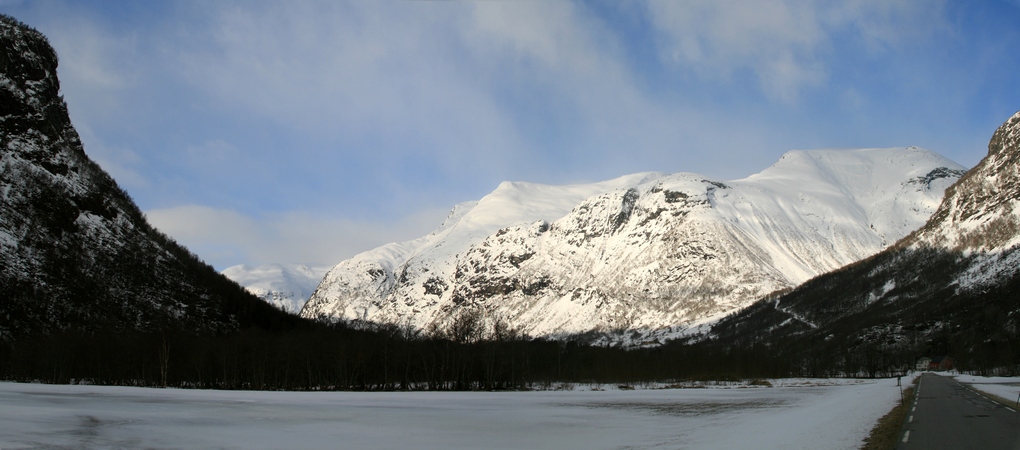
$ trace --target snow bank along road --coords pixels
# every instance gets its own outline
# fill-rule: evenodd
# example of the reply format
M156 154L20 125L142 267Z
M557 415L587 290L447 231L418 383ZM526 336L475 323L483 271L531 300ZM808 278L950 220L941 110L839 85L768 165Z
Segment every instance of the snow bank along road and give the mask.
M583 391L504 392L396 392L390 393L213 391L0 383L0 449L28 448L410 448L540 449L657 448L723 449L746 448L821 449L857 449L876 421L900 399L895 380L783 380L771 380L776 387Z
M951 449L1020 449L1020 414L1016 410L993 401L973 390L950 378L932 374L922 374L915 395L915 402L908 414L901 443L897 447L902 450L942 448Z

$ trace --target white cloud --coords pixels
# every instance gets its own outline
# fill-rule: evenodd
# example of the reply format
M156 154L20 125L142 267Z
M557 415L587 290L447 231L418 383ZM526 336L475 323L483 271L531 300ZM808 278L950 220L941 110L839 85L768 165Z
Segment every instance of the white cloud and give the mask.
M171 208L150 210L145 213L151 223L219 269L238 264L299 263L318 265L335 264L356 254L390 242L408 240L425 235L440 225L449 210L427 210L417 211L395 220L377 221L359 221L341 218L322 217L303 212L290 212L253 216L227 209L219 209L198 205L186 205Z
M764 90L771 96L786 100L794 99L798 89L806 85L816 85L825 80L825 69L817 63L816 53L826 40L814 3L810 1L739 0L653 1L648 3L652 23L663 37L663 55L669 62L692 69L706 78L716 77L729 78L735 70L750 69L758 76Z
M509 50L510 55L507 60L518 63L518 67L527 67L523 60L531 59L544 69L562 74L571 73L594 73L606 65L605 54L596 47L595 38L599 32L597 23L587 19L570 2L478 2L471 4L470 19L464 28L465 44L476 48L495 52L491 53L480 52L475 54L476 58L488 58L503 53L495 50Z
M718 78L729 80L736 71L749 70L755 74L764 92L772 98L788 102L795 101L802 90L822 86L830 76L828 63L836 35L850 30L872 50L898 45L907 40L926 36L934 30L942 28L942 2L906 0L861 0L846 2L830 2L814 0L702 0L684 1L656 0L647 3L651 22L661 37L664 60L695 72L707 79Z
M892 48L898 48L910 43L929 38L933 33L944 32L950 28L946 20L945 0L858 0L834 3L825 18L830 28L851 27L869 50L876 51Z

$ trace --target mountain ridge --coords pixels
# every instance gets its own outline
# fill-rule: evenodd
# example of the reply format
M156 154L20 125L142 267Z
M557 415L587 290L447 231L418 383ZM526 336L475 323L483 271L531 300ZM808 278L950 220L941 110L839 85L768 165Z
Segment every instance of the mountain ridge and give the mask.
M962 167L932 152L913 148L792 151L764 171L741 180L718 182L693 173L639 173L599 184L571 186L572 198L531 197L550 190L530 183L504 183L479 202L459 205L435 232L418 240L389 245L356 256L333 267L301 313L305 318L406 324L421 329L446 326L465 310L475 310L491 320L506 320L530 334L544 336L584 333L592 331L617 333L616 342L633 342L679 335L734 311L769 292L793 287L810 277L871 255L923 224L938 204L943 190L964 172ZM500 207L499 200L516 201L515 208L531 211L528 200L548 208L547 214L513 218L504 205L499 215L477 215L481 205Z

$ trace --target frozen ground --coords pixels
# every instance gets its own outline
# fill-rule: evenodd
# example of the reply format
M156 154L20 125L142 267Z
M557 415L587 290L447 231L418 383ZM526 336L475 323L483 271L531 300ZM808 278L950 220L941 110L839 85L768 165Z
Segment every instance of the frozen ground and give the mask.
M1020 377L986 377L962 374L954 376L958 381L967 384L980 391L998 396L1009 401L1017 401L1020 396Z
M877 419L891 409L900 396L895 380L773 380L774 387L512 392L312 393L190 390L0 383L0 449L25 448L279 448L438 449L461 448L485 449L542 448L569 449L659 448L706 449L760 448L791 449L857 449Z

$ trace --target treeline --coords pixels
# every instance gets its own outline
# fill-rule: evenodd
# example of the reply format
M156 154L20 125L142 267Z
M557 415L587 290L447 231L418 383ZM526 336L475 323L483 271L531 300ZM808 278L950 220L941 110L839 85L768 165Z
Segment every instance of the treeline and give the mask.
M794 340L765 344L731 345L718 342L674 343L654 348L629 350L594 346L579 343L517 337L509 339L460 342L447 337L406 334L397 329L369 331L334 325L277 332L253 327L226 335L197 335L185 332L60 333L0 343L0 378L25 382L68 383L221 389L298 390L521 390L554 388L562 382L601 385L657 382L665 384L689 380L732 380L781 377L888 377L910 370L920 355L951 354L963 369L983 371L1008 367L1020 350L1016 342L998 341L975 347L967 335L944 333L932 341L910 346L855 345L837 340ZM967 346L979 352L955 355L951 349Z
M760 302L741 314L740 320L726 319L718 325L713 339L674 342L654 348L628 349L590 345L582 341L561 341L529 338L500 321L485 322L476 315L463 314L447 328L417 332L408 327L328 325L298 319L276 320L277 314L253 314L243 329L224 333L187 331L181 328L161 331L111 330L96 332L68 331L22 336L0 341L0 379L30 382L155 386L221 389L297 390L518 390L554 388L561 383L604 384L669 383L691 380L732 380L784 377L889 377L911 370L920 356L953 356L959 369L985 374L1020 374L1020 331L1016 309L1020 293L1020 281L1015 280L991 291L947 298L926 312L908 311L892 323L881 309L845 318L818 329L792 319L771 301Z
M627 350L567 342L519 337L462 342L439 336L407 335L396 329L369 331L336 326L324 326L313 329L274 331L252 328L220 336L176 332L60 333L0 343L0 378L24 382L79 383L224 389L297 390L518 390L551 388L560 383L623 384L699 379L738 379L790 375L792 368L763 349L716 349L706 346L672 345L658 348Z

